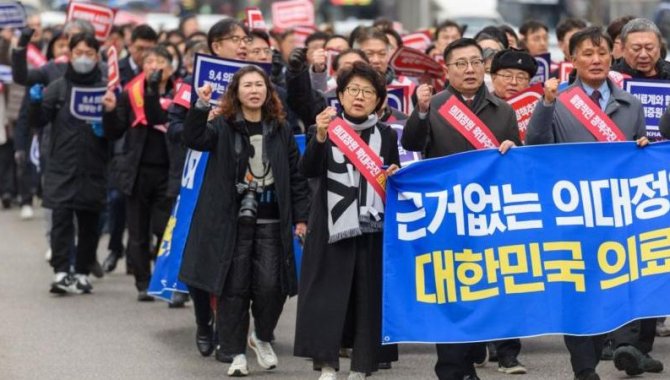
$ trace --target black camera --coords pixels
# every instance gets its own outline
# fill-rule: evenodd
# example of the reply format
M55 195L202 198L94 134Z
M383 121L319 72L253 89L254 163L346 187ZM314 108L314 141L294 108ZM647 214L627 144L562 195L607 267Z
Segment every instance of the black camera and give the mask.
M250 183L241 187L242 198L240 203L240 207L238 215L238 220L241 224L252 225L256 223L257 215L258 202L256 198L256 195L258 191L258 183L255 181L251 181Z

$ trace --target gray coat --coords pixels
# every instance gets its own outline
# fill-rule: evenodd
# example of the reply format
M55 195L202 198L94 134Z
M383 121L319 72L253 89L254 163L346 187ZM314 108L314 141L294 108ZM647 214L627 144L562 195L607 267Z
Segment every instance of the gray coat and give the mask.
M596 138L572 115L564 105L557 101L550 105L545 105L543 101L539 101L529 123L526 138L526 144L531 145L557 143L584 142L597 142ZM605 112L620 129L628 140L634 140L646 136L646 125L643 108L639 100L633 96L619 88L608 79L606 79L611 92ZM578 78L573 84L563 91L566 91L582 84Z

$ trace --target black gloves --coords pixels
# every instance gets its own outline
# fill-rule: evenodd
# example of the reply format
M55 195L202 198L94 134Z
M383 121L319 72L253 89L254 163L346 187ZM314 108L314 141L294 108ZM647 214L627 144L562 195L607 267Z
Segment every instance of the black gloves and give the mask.
M149 96L154 96L159 95L159 86L162 76L163 72L162 68L150 74L147 80L147 85L148 83L146 95Z
M299 72L303 70L307 67L307 58L306 53L308 51L304 48L295 48L290 54L288 60L288 69L294 72Z
M32 37L35 31L34 29L28 27L21 29L21 33L19 38L17 47L20 48L26 48L31 40Z

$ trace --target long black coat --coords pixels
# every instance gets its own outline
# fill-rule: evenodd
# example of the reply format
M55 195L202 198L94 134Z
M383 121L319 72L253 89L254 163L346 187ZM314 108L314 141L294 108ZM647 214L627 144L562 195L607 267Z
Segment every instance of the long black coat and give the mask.
M30 116L32 125L43 126L50 121L52 130L48 149L49 161L44 174L44 184L43 205L49 209L64 207L94 211L101 211L106 204L107 166L109 158L108 139L95 135L90 124L75 118L69 111L72 83L64 77L51 83L45 90L41 109L31 108ZM105 113L103 117L103 125L114 121L113 114ZM107 85L103 80L90 87L103 87Z
M361 249L370 252L370 261L367 267L369 274L365 297L377 306L369 317L374 323L372 334L381 334L380 316L381 312L382 257L382 233L366 234L329 244L327 197L327 152L332 146L332 142L319 143L316 138L311 138L301 161L301 169L306 177L317 179L317 189L313 195L303 256L302 260L294 352L296 356L308 357L321 361L336 357L343 337L352 287L357 255ZM384 165L399 164L399 157L396 132L386 124L378 123L382 133L380 153ZM359 290L366 288L366 285L359 284ZM361 137L366 141L365 132Z
M207 123L208 111L192 107L187 114L182 135L185 145L192 149L210 152L198 201L193 217L185 248L179 277L184 283L217 295L221 295L236 246L237 224L240 197L237 193L236 186L245 174L251 147L244 120L232 121L219 117ZM272 124L263 126L271 128L266 145L268 158L274 175L280 218L283 266L281 274L282 291L290 296L297 294L297 284L292 229L294 223L307 221L308 189L306 179L298 172L299 151L290 129L285 125ZM236 135L240 135L241 151L238 157L235 148Z
M167 124L168 120L167 114L161 107L159 94L149 95L146 89L146 80L145 83L144 109L147 120L147 125L131 126L136 117L133 110L129 99L128 90L123 91L117 104L116 115L116 123L105 124L105 135L111 140L117 140L124 136L121 152L114 157L110 166L110 174L113 185L127 195L131 195L134 189L142 157L150 129L155 125ZM174 151L180 149L179 145L170 141L165 134L165 142L169 157L169 166L168 170L172 171L172 166L178 166L180 171L183 167L183 155L175 154ZM182 162L177 162L180 158Z

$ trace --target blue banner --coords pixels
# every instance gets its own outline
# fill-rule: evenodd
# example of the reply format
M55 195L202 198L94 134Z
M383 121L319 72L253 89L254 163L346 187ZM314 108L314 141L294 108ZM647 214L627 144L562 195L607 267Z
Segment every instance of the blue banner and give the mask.
M102 122L103 108L102 99L107 91L106 87L95 88L73 87L70 103L70 113L76 118L84 121L98 123Z
M183 254L190 228L194 210L195 210L208 160L208 153L192 150L188 150L183 169L180 194L177 198L163 236L158 254L155 263L154 271L148 289L148 294L171 302L173 292L181 292L188 293L187 287L178 280L178 276Z
M250 62L226 59L208 55L196 53L194 60L194 64L193 83L191 100L193 104L198 98L196 90L208 83L211 85L213 90L210 102L213 105L217 105L219 99L226 91L233 76L240 68L250 65L255 65L261 68L270 76L272 65L267 63Z
M670 81L634 79L626 79L624 82L624 90L639 99L644 109L648 138L653 141L657 141L663 139L660 133L659 128L660 119L670 102Z
M0 3L0 28L22 28L26 26L26 13L24 8L20 2L16 1L9 1L7 2Z
M670 315L670 227L670 206L669 181L670 143L657 143L641 149L632 142L547 145L513 148L504 156L493 150L474 151L415 163L388 179L384 242L383 339L385 343L408 342L470 342L553 334L591 335L607 332L638 318Z
M544 84L548 80L550 76L551 60L550 53L546 53L534 57L538 65L537 73L532 77L528 86L532 86L533 84L540 83Z

